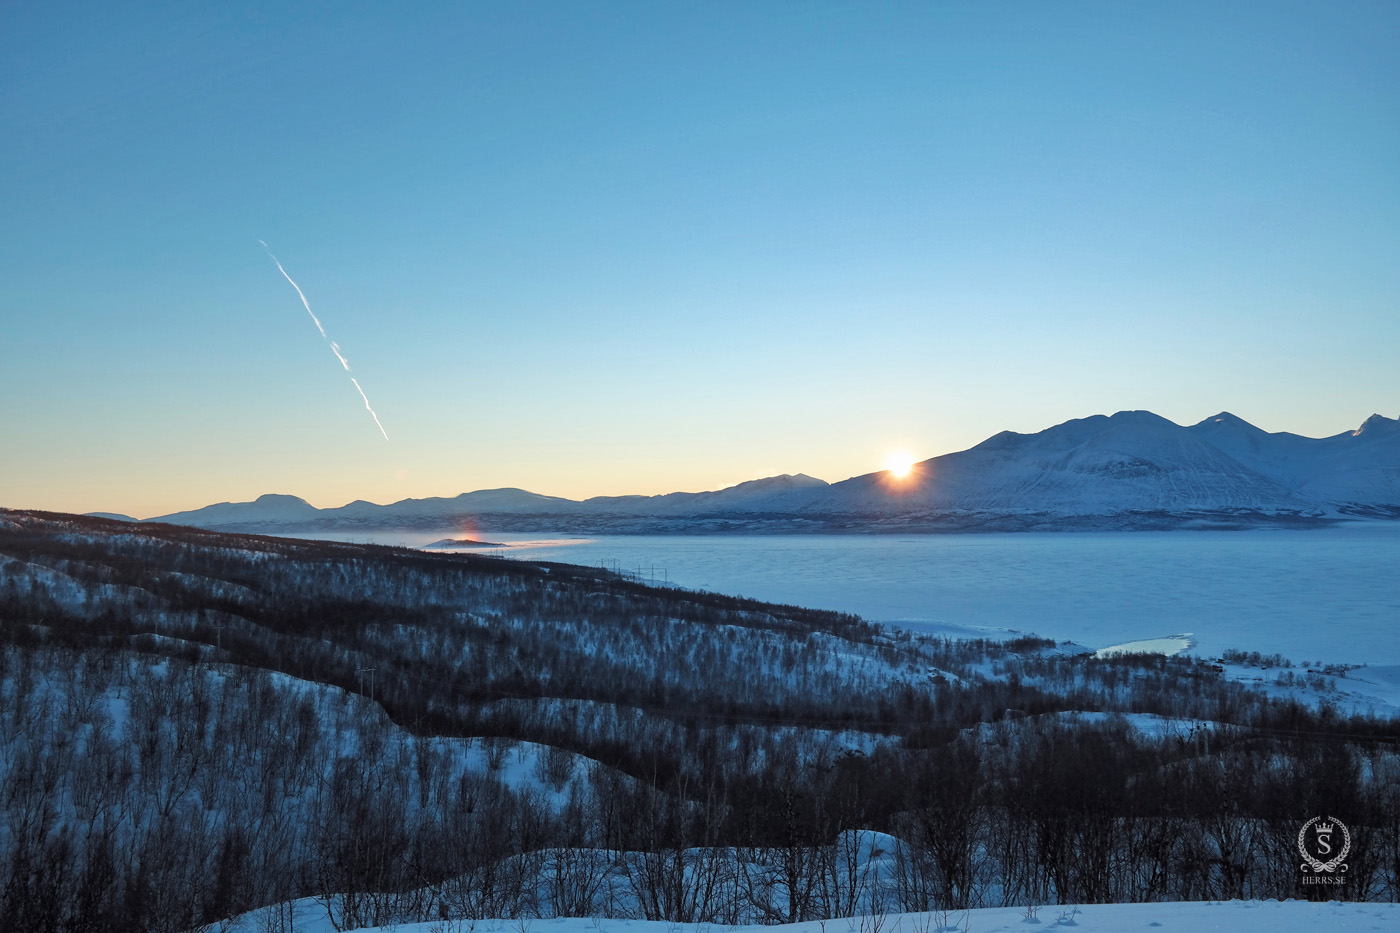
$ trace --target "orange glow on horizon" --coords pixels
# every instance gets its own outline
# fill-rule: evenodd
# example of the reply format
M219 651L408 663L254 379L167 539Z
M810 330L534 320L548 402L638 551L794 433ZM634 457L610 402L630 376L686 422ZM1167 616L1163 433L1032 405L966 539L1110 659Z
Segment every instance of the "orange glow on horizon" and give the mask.
M458 519L455 525L455 530L458 540L479 540L479 529L474 521L468 518L463 517Z
M909 478L914 471L915 461L913 456L904 451L890 452L885 461L885 470L891 479L902 480Z

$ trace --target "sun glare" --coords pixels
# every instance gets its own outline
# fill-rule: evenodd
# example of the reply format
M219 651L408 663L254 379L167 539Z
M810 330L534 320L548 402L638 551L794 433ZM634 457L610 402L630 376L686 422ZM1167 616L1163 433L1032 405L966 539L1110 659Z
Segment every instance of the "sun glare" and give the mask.
M885 462L885 470L895 479L903 479L908 477L912 471L915 463L914 458L904 451L897 451L888 455Z

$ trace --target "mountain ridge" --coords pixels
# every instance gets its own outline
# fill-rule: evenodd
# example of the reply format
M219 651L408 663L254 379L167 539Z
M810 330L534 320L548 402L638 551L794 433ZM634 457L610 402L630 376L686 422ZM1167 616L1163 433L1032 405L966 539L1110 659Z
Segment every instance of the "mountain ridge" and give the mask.
M1148 411L1124 411L1069 420L1029 435L1004 430L968 449L923 460L903 479L882 470L831 483L801 473L759 478L718 490L571 500L510 487L376 505L361 499L336 508L317 509L299 497L267 493L250 503L223 503L146 520L216 529L265 532L405 530L472 526L481 530L601 533L801 532L1124 529L1190 527L1243 527L1262 524L1327 524L1350 517L1400 518L1400 420L1372 414L1359 428L1323 438L1267 432L1226 411L1186 427Z

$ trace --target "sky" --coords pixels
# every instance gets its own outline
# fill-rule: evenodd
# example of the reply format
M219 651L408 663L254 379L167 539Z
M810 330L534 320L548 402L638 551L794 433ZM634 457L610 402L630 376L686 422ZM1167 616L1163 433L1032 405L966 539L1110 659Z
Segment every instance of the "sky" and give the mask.
M761 476L802 472L833 481L879 469L896 449L921 459L966 448L1001 430L1034 432L1068 419L1142 408L1187 425L1226 409L1265 429L1325 437L1400 406L1400 4L970 2L53 3L11 0L0 6L0 507L156 515L269 493L295 494L321 507L512 486L568 497L713 489ZM275 256L325 329L322 336Z

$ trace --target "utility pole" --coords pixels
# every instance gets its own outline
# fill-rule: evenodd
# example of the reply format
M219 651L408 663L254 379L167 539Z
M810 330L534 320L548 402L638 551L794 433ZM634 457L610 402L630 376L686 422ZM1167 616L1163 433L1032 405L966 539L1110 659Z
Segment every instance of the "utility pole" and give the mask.
M370 667L362 668L356 670L357 675L362 675L368 672L370 679L370 688L369 697L373 702L374 698L374 676L377 668ZM360 681L360 689L363 694L363 679L361 676Z

